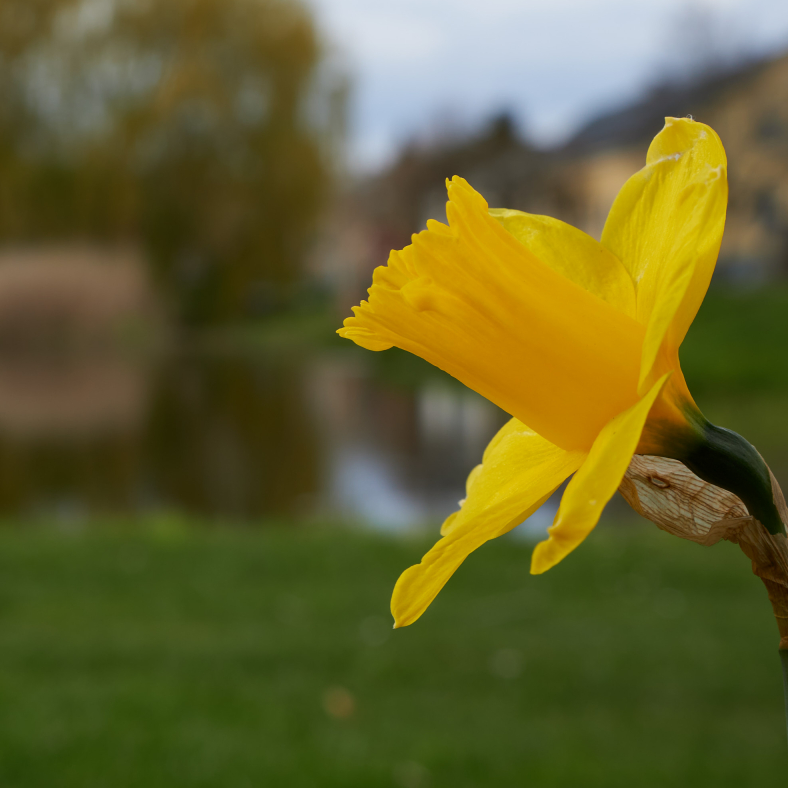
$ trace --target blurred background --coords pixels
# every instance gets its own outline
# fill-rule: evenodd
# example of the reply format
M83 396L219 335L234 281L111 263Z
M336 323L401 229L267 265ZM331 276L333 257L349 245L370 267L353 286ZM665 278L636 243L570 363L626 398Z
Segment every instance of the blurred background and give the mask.
M333 333L370 284L372 270L431 218L444 219L445 177L461 174L494 205L556 216L598 237L617 189L639 167L665 116L691 116L716 128L729 152L730 203L725 239L711 291L682 350L683 369L698 403L712 421L740 431L758 447L785 486L788 477L788 6L778 0L555 0L421 1L301 0L0 0L0 776L2 786L481 786L782 786L787 767L774 627L765 594L734 546L705 551L665 536L614 501L590 543L542 579L527 576L530 549L553 519L554 500L507 538L472 557L420 623L392 634L387 601L399 572L419 559L464 494L464 480L507 415L443 373L400 351L365 352Z

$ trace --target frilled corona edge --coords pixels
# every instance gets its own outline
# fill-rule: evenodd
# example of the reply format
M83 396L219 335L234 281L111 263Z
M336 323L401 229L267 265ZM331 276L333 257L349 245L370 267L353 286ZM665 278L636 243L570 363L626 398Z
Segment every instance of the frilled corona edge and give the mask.
M633 509L668 533L708 547L724 539L737 544L751 561L753 570L766 587L780 634L780 650L788 650L788 542L783 534L772 535L753 517L749 516L747 509L737 496L702 480L679 461L654 456L634 455L619 490ZM788 524L788 508L778 483L772 474L773 495L783 523Z

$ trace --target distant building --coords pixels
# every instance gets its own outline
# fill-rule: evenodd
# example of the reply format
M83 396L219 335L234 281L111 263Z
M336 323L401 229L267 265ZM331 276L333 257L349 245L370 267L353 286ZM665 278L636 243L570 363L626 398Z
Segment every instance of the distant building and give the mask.
M633 105L602 115L585 126L560 152L564 167L571 171L577 188L574 223L598 238L612 200L628 176L643 166L648 143L663 125L665 116L683 117L689 115L712 126L719 133L728 154L730 195L725 234L718 267L719 274L732 279L759 281L788 275L788 54L779 58L751 63L688 85L662 86Z
M712 126L720 134L729 158L730 203L717 274L728 279L755 282L788 275L788 54L775 59L751 63L686 84L666 85L651 91L642 100L594 118L560 149L537 151L517 136L508 116L498 117L482 135L466 140L405 149L395 164L384 173L359 183L335 204L320 246L313 258L313 268L335 291L343 313L363 298L375 266L385 264L390 250L408 245L411 234L424 228L427 218L445 219L445 179L459 173L487 198L490 207L506 207L555 216L599 238L612 201L627 178L644 166L648 144L664 125L665 116L691 116Z
M474 138L406 148L393 166L378 176L362 181L336 202L326 222L322 241L313 256L313 272L324 279L337 294L340 308L345 312L365 296L374 267L386 263L390 250L406 247L412 234L423 229L428 218L445 221L446 179L460 174L483 194L491 207L510 207L537 213L560 215L571 210L574 203L573 193L562 183L563 174L553 165L553 155L537 151L517 136L512 121L505 115L494 120L482 134Z

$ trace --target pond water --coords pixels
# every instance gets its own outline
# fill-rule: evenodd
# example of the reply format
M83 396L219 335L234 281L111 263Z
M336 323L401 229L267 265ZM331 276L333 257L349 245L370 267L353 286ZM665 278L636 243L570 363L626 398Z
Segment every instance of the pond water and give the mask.
M57 360L6 355L0 361L0 515L53 518L68 522L110 515L176 512L219 520L258 522L274 519L293 521L337 520L367 522L381 528L400 528L441 519L456 508L468 472L481 458L485 445L507 417L483 398L438 375L402 384L381 374L362 351L265 352L195 352L166 355L154 361L100 354L80 359Z
M0 517L79 523L104 517L178 513L205 519L239 523L357 522L383 529L400 529L439 522L457 508L468 472L481 460L485 446L508 416L490 403L418 359L396 350L370 354L347 343L347 348L209 351L172 353L152 359L101 353L62 358L0 352ZM780 393L698 399L714 422L739 430L760 449L785 487L788 468L788 397ZM549 524L555 501L530 522L540 532Z

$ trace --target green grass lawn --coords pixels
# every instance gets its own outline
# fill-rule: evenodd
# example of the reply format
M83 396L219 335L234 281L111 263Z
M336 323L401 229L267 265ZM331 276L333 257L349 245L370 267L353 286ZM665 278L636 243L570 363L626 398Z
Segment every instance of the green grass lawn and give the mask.
M767 288L737 291L722 287L713 287L707 296L681 348L682 367L691 391L704 414L713 422L739 432L755 445L784 484L788 479L788 284L774 283Z
M669 537L643 521L600 528L582 548L544 577L528 576L529 545L512 537L487 546L469 560L422 619L409 629L391 631L388 609L389 592L399 572L419 558L427 543L343 532L278 530L155 530L70 535L43 530L0 531L0 784L5 788L237 787L456 788L714 786L785 786L788 769L776 635L765 593L737 548L724 544L708 550Z
M763 288L737 290L724 286L712 287L706 297L681 349L682 368L692 391L714 394L749 393L763 391L788 391L788 284L779 281Z

